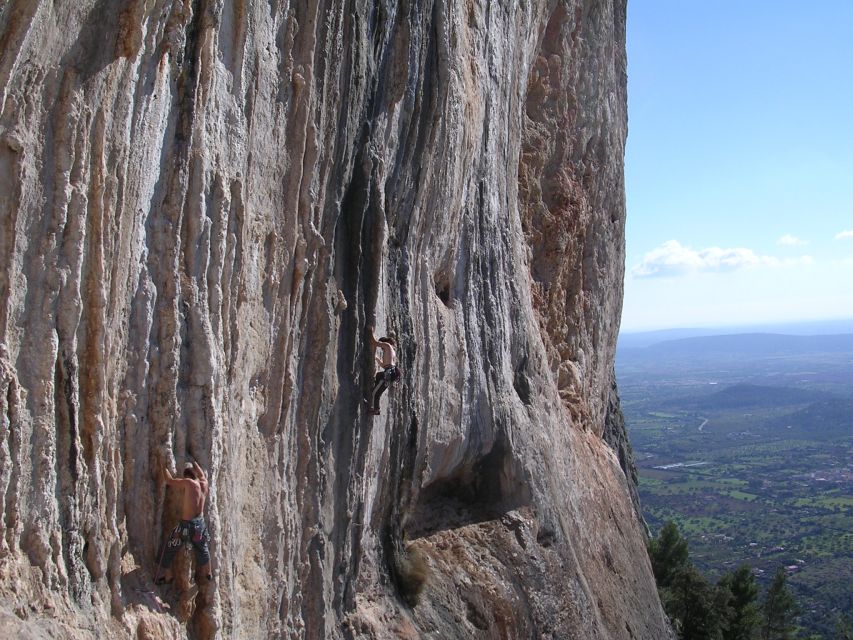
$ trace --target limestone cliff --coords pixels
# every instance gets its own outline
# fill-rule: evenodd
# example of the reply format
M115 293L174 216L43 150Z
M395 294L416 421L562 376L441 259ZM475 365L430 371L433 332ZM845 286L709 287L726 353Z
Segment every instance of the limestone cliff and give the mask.
M624 218L622 162L626 130L624 0L457 1L433 0L8 0L0 6L0 453L0 630L9 637L136 638L663 638L668 634L623 472L602 436L612 392L612 366L621 300ZM159 471L193 456L207 470L212 488L206 511L217 578L190 599L188 558L180 556L177 595L152 586L160 544L179 516L179 497L159 481ZM361 401L371 386L374 361L365 341L367 324L398 336L402 379L383 399L382 416L367 416Z

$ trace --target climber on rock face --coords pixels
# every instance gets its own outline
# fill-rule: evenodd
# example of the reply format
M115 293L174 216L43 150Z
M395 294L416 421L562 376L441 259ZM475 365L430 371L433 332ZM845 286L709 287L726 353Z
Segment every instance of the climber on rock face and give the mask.
M209 489L208 482L200 466L195 461L186 463L183 472L183 478L174 478L166 465L162 469L162 478L167 485L183 489L182 511L181 520L171 533L165 544L158 567L157 584L170 583L173 577L171 566L176 553L187 540L191 542L195 552L197 579L205 575L208 581L212 579L210 568L210 556L208 545L210 537L204 522L203 513L205 502ZM159 575L161 568L165 570L164 575Z
M364 400L369 404L368 413L372 415L380 415L379 403L381 396L388 387L399 379L400 375L396 365L395 341L393 337L386 336L377 340L372 327L368 327L368 344L375 350L374 355L377 365L382 369L376 373L374 388L370 400Z

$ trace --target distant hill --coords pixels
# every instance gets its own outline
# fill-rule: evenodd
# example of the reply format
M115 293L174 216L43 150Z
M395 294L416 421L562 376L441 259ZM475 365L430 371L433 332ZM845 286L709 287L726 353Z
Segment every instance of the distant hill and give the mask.
M753 408L764 408L803 405L815 402L833 399L831 395L817 391L786 387L777 387L747 384L737 384L694 400L678 399L677 404L682 407L708 411Z
M622 332L619 336L619 348L640 348L666 341L695 337L726 335L765 333L798 336L853 334L853 318L842 320L815 321L717 328L679 328L640 332Z
M832 398L814 403L804 408L785 416L768 421L768 425L777 430L790 428L790 436L817 439L831 439L839 437L853 437L853 398Z
M633 348L642 348L663 342L687 338L721 334L721 332L709 329L695 328L680 328L634 333L620 333L618 340L618 349Z
M644 347L625 348L620 346L616 357L631 359L639 359L669 357L686 358L730 357L743 358L786 356L820 353L853 353L853 333L833 335L811 335L807 336L763 333L705 336L663 341Z

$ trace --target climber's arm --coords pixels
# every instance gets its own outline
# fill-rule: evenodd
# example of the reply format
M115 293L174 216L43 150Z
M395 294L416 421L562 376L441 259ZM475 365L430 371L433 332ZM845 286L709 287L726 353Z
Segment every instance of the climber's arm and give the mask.
M202 469L199 464L195 461L193 461L193 467L197 475L202 489L206 495L209 487L207 479Z
M174 477L166 465L164 464L162 468L162 477L164 481L167 485L178 487L182 487L186 485L188 481L186 479Z
M182 484L182 480L178 478L173 477L168 467L164 464L161 470L161 476L164 482L168 485L175 486L179 486Z
M382 343L378 341L375 335L373 326L367 326L367 341L370 348L373 349L374 359L377 366L382 366L382 360L380 355L376 350L378 346L382 350ZM382 353L384 354L384 349Z

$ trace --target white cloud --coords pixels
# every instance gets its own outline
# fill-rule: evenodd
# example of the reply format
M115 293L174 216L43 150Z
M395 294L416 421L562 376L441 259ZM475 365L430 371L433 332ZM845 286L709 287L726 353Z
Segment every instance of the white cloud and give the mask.
M853 230L843 230L835 235L834 237L836 240L847 239L853 239Z
M786 234L778 239L777 244L787 246L799 246L807 244L807 241L801 239L797 237L790 234Z
M713 247L697 250L681 245L677 240L669 240L646 254L640 264L632 268L632 274L639 278L675 276L693 272L726 272L749 267L766 266L771 267L813 264L812 256L804 256L782 260L772 256L758 255L749 248L727 248Z

